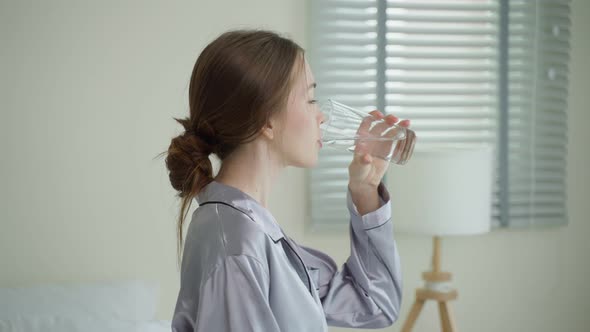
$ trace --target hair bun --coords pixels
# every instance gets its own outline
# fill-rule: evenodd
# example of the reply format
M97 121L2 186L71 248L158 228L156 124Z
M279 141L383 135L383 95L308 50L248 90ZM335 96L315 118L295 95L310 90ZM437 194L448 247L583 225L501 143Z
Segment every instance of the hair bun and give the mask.
M183 135L187 141L188 144L196 148L203 155L209 156L210 154L215 152L216 144L210 140L205 138L201 135L196 134L193 130L187 130Z
M172 185L176 190L180 192L180 196L182 197L191 192L194 186L201 188L213 177L213 170L209 155L215 151L215 145L190 131L188 131L183 134L172 139L166 160L166 164L169 171L169 177ZM194 177L194 172L198 172L200 176Z

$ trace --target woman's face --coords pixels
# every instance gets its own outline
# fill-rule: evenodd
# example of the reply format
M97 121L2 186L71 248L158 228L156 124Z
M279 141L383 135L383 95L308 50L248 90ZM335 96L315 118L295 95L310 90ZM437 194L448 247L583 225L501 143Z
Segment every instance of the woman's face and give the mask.
M320 111L315 96L315 81L311 69L306 61L304 61L304 69L296 68L296 77L291 91L288 100L286 109L281 113L281 128L279 132L279 149L283 157L284 162L289 166L302 167L312 167L316 165L318 158L318 153L321 147L320 138L321 140L320 125L324 120L324 116ZM299 62L294 66L302 66Z

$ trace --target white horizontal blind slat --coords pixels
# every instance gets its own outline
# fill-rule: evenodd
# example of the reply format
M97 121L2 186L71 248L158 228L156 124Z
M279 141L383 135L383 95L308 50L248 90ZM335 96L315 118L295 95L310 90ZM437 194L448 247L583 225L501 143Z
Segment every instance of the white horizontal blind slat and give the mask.
M497 87L497 5L495 1L387 1L387 56L386 111L402 118L412 119L414 129L418 134L417 150L436 144L459 143L474 145L493 142L496 125Z
M510 225L521 227L536 225L563 224L567 223L565 178L566 174L567 136L567 80L568 74L570 25L569 14L569 1L525 0L511 0L510 4L509 31L510 35L509 56L509 142L509 218Z
M323 0L324 1L309 1L310 26L308 56L317 84L316 99L322 100L332 98L350 106L366 110L375 109L377 99L376 91L377 77L377 1ZM322 228L344 226L348 221L349 214L346 205L346 194L348 182L348 167L352 154L326 148L321 150L318 165L309 172L310 200L310 214L314 225Z

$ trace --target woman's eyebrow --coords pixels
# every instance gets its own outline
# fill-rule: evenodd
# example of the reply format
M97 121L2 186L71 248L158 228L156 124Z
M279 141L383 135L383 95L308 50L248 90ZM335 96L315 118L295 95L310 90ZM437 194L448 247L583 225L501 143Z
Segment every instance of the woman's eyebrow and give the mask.
M314 82L313 84L312 82L308 88L309 89L318 87L316 86L318 85Z

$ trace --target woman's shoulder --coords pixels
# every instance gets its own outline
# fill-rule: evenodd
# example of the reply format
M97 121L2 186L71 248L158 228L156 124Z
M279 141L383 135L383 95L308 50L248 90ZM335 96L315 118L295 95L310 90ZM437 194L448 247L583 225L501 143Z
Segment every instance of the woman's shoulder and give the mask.
M194 250L203 253L207 253L211 258L215 257L216 263L224 259L229 256L238 256L242 255L251 257L265 263L268 252L269 244L273 242L258 221L242 211L233 207L221 204L207 204L209 205L199 206L194 212L188 228L185 244L193 246Z

